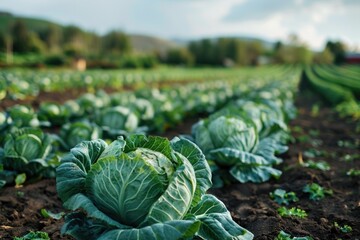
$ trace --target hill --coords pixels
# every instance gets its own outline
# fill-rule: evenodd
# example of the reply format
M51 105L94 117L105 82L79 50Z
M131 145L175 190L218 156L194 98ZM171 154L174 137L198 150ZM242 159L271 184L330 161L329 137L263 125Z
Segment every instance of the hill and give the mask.
M26 17L12 15L11 13L4 12L0 12L0 33L8 32L8 28L18 20L19 20L23 21L28 29L35 32L40 32L44 30L50 25L54 25L60 28L64 27L54 22L53 22L41 19Z
M137 34L129 34L131 41L133 47L135 51L148 53L155 52L163 53L167 51L169 49L179 47L179 46L180 45L175 42L169 40L163 39L156 37Z
M132 34L126 33L130 38L131 44L135 52L142 53L150 53L154 52L163 53L167 50L172 48L180 46L175 42L169 40L163 39L157 37L138 34ZM65 26L49 21L41 19L28 17L16 16L10 13L4 12L0 12L0 33L8 32L8 28L18 20L23 21L28 29L35 32L40 32L48 28L49 24L60 28L64 28Z

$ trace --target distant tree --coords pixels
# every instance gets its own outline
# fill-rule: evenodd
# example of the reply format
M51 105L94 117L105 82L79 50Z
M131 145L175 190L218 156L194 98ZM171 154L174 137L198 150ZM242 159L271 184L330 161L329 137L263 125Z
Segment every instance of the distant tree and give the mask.
M309 64L312 62L313 56L312 51L305 45L302 45L298 46L292 46L292 54L294 55L292 64L293 63L308 64Z
M30 32L28 38L28 43L29 47L28 52L37 53L42 53L44 52L46 48L45 44L39 37L35 32Z
M27 52L39 53L43 52L45 48L45 46L42 40L41 40L36 32L29 32L25 24L21 20L17 20L11 28L10 31L12 42L12 46L13 52L22 53L29 53Z
M314 56L313 62L319 64L332 64L334 60L334 57L330 50L327 48L325 48L322 52L316 53Z
M53 24L49 24L47 28L39 34L40 37L46 45L49 51L52 52L59 50L60 48L61 43L62 39L62 34L61 29L57 26Z
M102 40L100 36L95 33L89 33L87 37L88 46L91 51L91 53L96 55L100 53L102 49Z
M275 63L283 63L285 62L284 49L284 45L281 41L277 41L274 45L273 52L273 59Z
M187 48L189 52L193 55L194 59L194 63L199 64L199 57L201 53L200 52L200 43L197 41L191 41L188 46L188 48Z
M326 44L326 48L333 54L334 58L334 63L337 64L341 64L345 62L346 48L344 44L342 42L338 41L334 42L332 41L328 41Z
M83 32L79 27L71 25L64 28L63 33L63 40L65 44L72 43L80 41L83 41Z
M116 31L112 31L104 36L102 42L103 40L103 48L104 52L109 52L117 54L126 54L130 52L131 50L131 45L129 37L124 33L122 32Z
M13 50L14 52L23 53L28 52L30 48L29 39L29 33L27 28L23 21L19 20L17 20L13 25L10 30L10 33L13 40Z
M63 43L62 45L65 52L68 56L70 56L83 55L86 51L88 47L87 48L87 43L85 37L85 32L82 31L79 27L73 26L68 26L63 29Z
M190 52L190 51L184 48L175 48L169 50L166 55L166 63L173 65L187 65L189 66L193 64L194 62L194 58Z
M249 61L247 54L246 43L243 41L235 39L234 39L229 42L228 51L228 55L230 59L235 60L233 61L237 64L235 65L248 65Z
M289 37L289 41L285 44L284 44L280 41L276 42L273 49L273 60L275 63L282 64L309 64L313 61L313 56L312 52L305 43L300 40L295 34L291 34Z
M258 64L258 60L260 56L264 51L262 43L259 41L252 41L247 43L247 53L246 53L248 61L251 65L256 65Z
M216 65L223 65L226 60L229 59L228 49L229 41L231 41L227 38L220 38L219 40L218 38L216 49L215 47L215 51Z
M0 52L2 52L2 53L7 51L7 39L6 35L2 32L0 32Z

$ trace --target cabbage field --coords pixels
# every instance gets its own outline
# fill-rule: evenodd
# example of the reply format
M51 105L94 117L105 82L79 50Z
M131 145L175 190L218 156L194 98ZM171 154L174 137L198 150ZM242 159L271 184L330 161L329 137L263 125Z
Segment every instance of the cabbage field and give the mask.
M360 239L360 233L360 99L360 67L347 65L341 66L326 65L306 66L285 65L235 69L202 68L197 69L165 68L150 70L93 70L81 72L66 70L4 70L0 72L0 239L142 239L147 240L206 239L210 240L237 239L241 240L260 239Z

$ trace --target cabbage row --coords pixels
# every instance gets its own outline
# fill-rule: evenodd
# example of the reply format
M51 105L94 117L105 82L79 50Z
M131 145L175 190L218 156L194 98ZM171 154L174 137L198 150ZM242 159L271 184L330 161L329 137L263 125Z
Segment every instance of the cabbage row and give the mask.
M28 106L18 105L9 108L4 112L0 112L0 185L13 182L17 174L24 173L29 177L54 177L54 170L64 152L69 150L82 141L102 138L112 140L116 139L118 135L125 136L135 133L160 133L182 121L187 116L202 113L212 113L231 99L238 98L245 95L248 90L262 87L266 82L271 82L272 78L261 78L253 83L251 77L244 79L230 79L226 81L213 81L206 83L192 84L159 90L160 89L145 89L132 92L122 92L109 95L102 91L92 94L88 93L75 100L70 100L62 104L43 102L37 111ZM274 71L275 74L283 75L283 71ZM241 87L238 87L239 81L242 81ZM54 128L59 130L54 132Z
M30 96L36 97L41 92L61 92L70 89L85 88L90 90L108 87L119 89L126 85L137 89L155 83L180 81L182 82L207 80L205 81L213 80L233 78L241 75L244 76L255 71L250 69L244 69L240 70L234 69L187 69L166 68L144 71L134 70L112 70L114 71L94 70L80 72L65 70L45 70L39 71L19 69L17 70L5 70L0 73L0 100L5 98L14 99L24 99ZM261 71L270 71L266 67Z
M13 182L19 174L34 178L56 177L58 195L71 212L67 214L61 232L79 239L220 239L253 239L253 234L233 221L225 205L215 197L206 193L209 188L232 180L260 182L280 174L272 165L282 161L274 155L286 150L285 144L288 137L286 122L294 116L292 97L297 74L277 72L282 77L275 81L273 77L249 76L239 84L239 79L194 84L161 90L151 89L111 94L100 91L95 94L87 94L61 105L54 103L42 103L37 111L27 106L17 105L0 114L0 156L0 186ZM201 113L213 113L210 117L194 125L192 137L177 137L170 141L166 138L146 136L149 132L161 132L181 121L186 116ZM54 127L59 129L59 135L54 133Z
M294 85L283 82L279 83L277 82L265 86L254 91L246 93L239 99L231 102L221 109L193 126L191 139L200 147L212 167L214 185L220 187L227 183L238 181L242 183L249 182L263 182L269 180L270 177L279 178L282 172L273 167L283 161L275 155L283 153L288 149L286 144L290 137L286 122L295 117L295 108L293 104Z
M358 119L360 118L360 104L359 100L360 96L360 75L358 67L350 66L339 67L322 65L323 66L314 66L305 68L302 81L303 88L309 88L319 94L327 102L335 107L341 116L349 116Z
M29 177L49 177L54 176L54 169L59 164L59 160L65 150L66 152L82 141L102 138L107 139L115 139L120 135L126 136L132 133L162 132L167 128L175 125L189 114L196 114L202 112L212 112L241 91L232 91L235 81L219 82L221 81L204 84L196 84L162 90L154 89L117 93L109 95L104 92L100 91L95 94L86 94L75 100L70 100L63 104L51 103L42 103L37 111L28 106L18 105L9 108L4 112L0 113L0 160L0 175L1 185L13 182L18 173L25 173ZM58 134L51 133L55 128L59 129Z

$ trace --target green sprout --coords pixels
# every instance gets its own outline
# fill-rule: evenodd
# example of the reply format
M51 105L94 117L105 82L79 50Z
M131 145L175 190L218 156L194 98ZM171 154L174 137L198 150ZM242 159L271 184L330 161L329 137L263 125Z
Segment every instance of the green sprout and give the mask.
M355 177L360 176L360 170L359 170L352 168L346 173L348 176Z
M341 159L341 160L346 162L350 162L356 159L360 159L360 154L348 154L344 155Z
M281 189L277 189L273 192L272 192L269 194L271 198L272 199L280 205L285 204L285 205L289 205L290 202L296 202L300 199L298 199L295 192L286 192L285 190Z
M22 237L14 237L14 240L50 240L49 235L48 237L48 233L40 231L37 231L35 232L32 231L30 232L29 233Z
M340 231L344 233L348 233L352 231L352 227L348 225L344 224L346 225L341 226L336 222L334 222L335 229L336 228L340 230Z
M291 235L283 231L280 231L278 235L274 240L313 240L313 238L308 236L302 237L291 237Z
M293 217L303 218L307 217L307 213L303 210L299 208L294 207L290 209L289 209L285 207L281 207L277 209L277 210L280 216L285 217L290 217L295 216Z
M310 160L308 161L303 163L302 165L305 167L311 168L312 169L316 169L324 171L326 171L330 170L330 166L327 162L323 161L319 161L317 162Z
M330 195L334 194L332 193L334 192L330 189L325 189L319 185L315 183L311 183L313 184L308 184L304 186L303 191L303 192L308 193L310 194L309 200L310 199L315 201L323 199L325 196L325 194Z
M304 156L309 158L313 158L321 156L325 155L324 154L324 152L320 150L313 148L310 149L303 152L305 153L303 154Z
M43 217L47 218L51 218L57 220L61 219L65 213L63 212L58 213L54 213L50 211L43 208L40 212Z
M22 186L22 185L26 180L26 174L24 173L20 174L18 174L15 179L15 185L16 183L15 187L17 188Z

